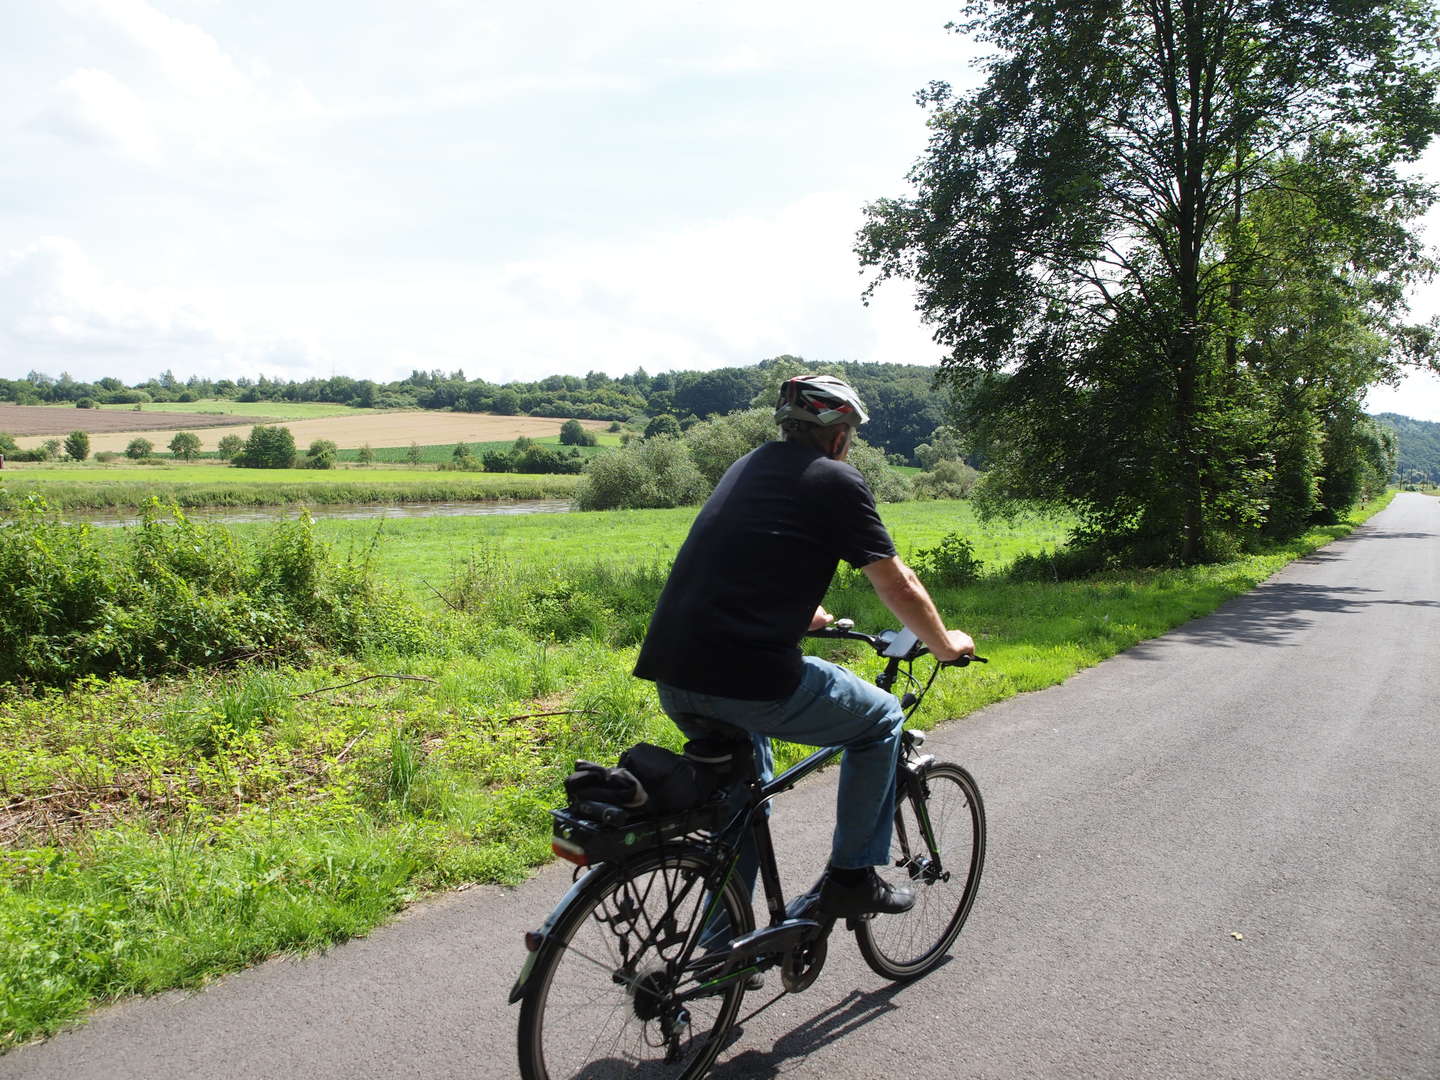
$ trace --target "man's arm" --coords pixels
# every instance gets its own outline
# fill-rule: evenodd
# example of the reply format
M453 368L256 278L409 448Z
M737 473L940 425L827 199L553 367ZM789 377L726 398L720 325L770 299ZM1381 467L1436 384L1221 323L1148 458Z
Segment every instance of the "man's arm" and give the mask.
M975 651L974 642L966 633L946 628L928 592L913 571L897 556L872 562L862 568L883 604L941 660L952 660Z

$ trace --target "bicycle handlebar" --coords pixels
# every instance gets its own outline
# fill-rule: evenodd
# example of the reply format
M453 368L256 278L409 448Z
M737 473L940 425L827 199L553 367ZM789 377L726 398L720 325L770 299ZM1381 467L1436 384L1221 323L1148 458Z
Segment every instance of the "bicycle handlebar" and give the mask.
M866 642L879 656L889 656L888 651L899 630L886 630L874 636L854 630L854 621L842 618L831 625L807 632L806 637L856 640ZM987 658L974 654L961 656L953 660L937 661L943 666L967 666L970 662L989 663ZM910 650L902 656L890 659L913 660L931 653L925 645L917 640Z

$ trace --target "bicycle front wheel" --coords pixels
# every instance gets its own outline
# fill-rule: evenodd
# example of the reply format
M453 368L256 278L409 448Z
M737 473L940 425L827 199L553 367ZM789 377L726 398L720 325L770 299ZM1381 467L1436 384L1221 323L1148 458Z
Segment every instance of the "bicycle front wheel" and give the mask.
M723 948L730 939L754 928L750 904L732 875L716 898L704 885L712 864L696 850L661 850L617 867L598 867L554 927L530 977L519 1020L519 1065L524 1080L553 1080L649 1077L694 1080L704 1073L722 1048L744 995L744 976L716 979L716 971L694 963L680 966L686 940L703 917L707 921L691 960Z
M940 762L924 769L915 790L899 793L889 866L876 868L890 883L907 885L916 892L915 907L899 915L879 915L862 921L856 930L857 942L867 964L878 974L893 979L913 978L933 968L943 957L960 932L974 902L983 865L985 842L985 816L978 786L969 773L958 765Z

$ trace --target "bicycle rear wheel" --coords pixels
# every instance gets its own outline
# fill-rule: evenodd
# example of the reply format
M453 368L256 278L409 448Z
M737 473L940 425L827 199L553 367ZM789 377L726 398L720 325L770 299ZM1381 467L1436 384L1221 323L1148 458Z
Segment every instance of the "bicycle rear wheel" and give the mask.
M698 850L660 850L617 867L599 867L556 923L530 977L519 1019L519 1064L524 1080L566 1080L570 1078L649 1077L693 1080L704 1074L722 1047L744 994L744 975L704 990L715 971L679 970L679 958L689 934L711 905L703 880L713 865ZM754 928L748 900L733 876L722 889L694 957L723 947L731 938Z
M855 935L864 960L877 973L891 979L911 979L931 969L942 959L960 931L973 905L983 865L985 842L985 813L977 784L968 772L957 764L939 763L928 766L921 775L917 794L902 791L897 803L889 866L876 869L892 884L906 884L916 892L916 905L900 915L878 915L860 922Z

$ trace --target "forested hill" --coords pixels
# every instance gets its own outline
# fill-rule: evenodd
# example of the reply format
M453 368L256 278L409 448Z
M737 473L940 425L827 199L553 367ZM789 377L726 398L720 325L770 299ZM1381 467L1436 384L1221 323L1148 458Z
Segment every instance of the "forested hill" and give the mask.
M1396 473L1401 482L1411 482L1421 478L1430 483L1440 483L1440 423L1418 420L1395 413L1376 414L1375 419L1394 430L1397 437L1397 456ZM1416 473L1422 474L1418 478L1411 474Z
M871 411L865 439L893 454L911 457L917 444L927 441L945 418L947 395L933 387L934 368L915 365L849 362L814 365L797 356L781 355L750 366L701 371L671 371L650 375L642 369L617 378L595 371L584 376L554 375L532 382L495 383L465 376L465 372L413 371L407 379L384 383L344 376L300 381L243 378L214 380L192 377L182 382L171 373L129 387L113 377L89 383L32 372L24 379L0 379L0 399L33 404L91 399L100 404L141 404L153 401L193 401L219 397L243 401L329 402L367 408L413 408L620 421L671 415L681 424L745 408L761 398L768 404L781 379L814 369L841 373L855 385Z

